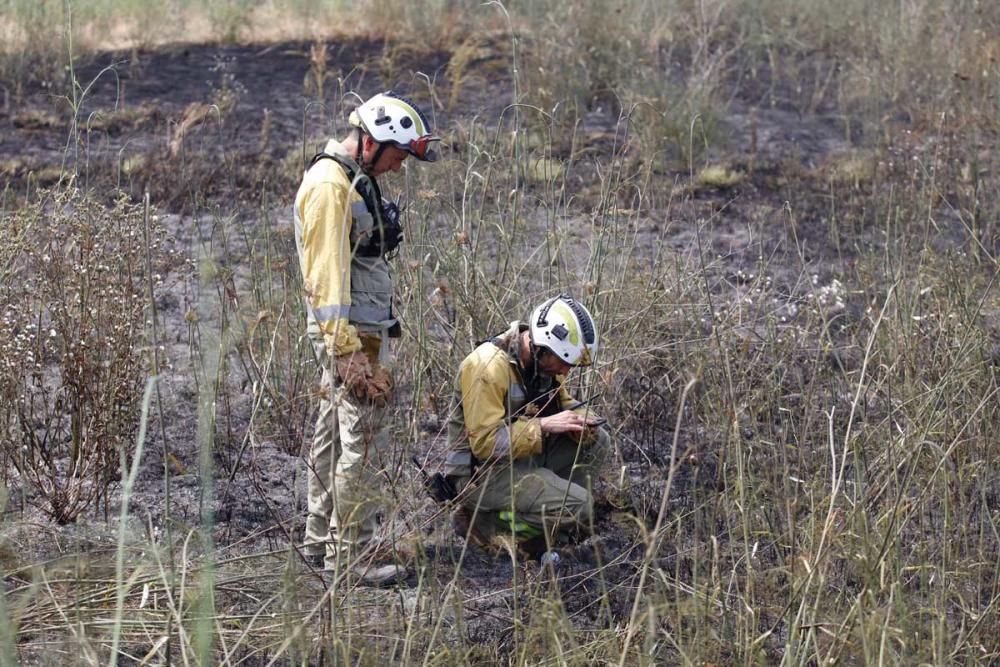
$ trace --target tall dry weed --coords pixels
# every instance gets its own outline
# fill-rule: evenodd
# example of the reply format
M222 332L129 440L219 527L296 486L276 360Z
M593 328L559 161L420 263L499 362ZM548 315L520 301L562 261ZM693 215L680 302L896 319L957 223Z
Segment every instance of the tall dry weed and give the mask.
M45 194L2 220L4 229L19 241L5 261L8 278L0 295L0 378L7 401L0 417L0 451L6 466L1 472L11 485L41 500L43 510L59 523L68 523L106 497L133 447L143 383L149 370L147 328L147 281L158 282L176 257L161 229L154 232L150 250L155 258L154 276L146 275L142 209L121 200L111 208L73 189Z

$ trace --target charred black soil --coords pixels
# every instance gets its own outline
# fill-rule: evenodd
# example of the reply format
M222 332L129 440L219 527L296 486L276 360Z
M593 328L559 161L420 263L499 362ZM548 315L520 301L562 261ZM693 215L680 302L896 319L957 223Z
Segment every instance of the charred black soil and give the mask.
M671 354L622 361L604 403L618 435L614 461L599 492L597 535L552 569L463 549L442 512L423 496L408 453L433 462L442 453L447 404L440 396L413 400L417 382L446 387L450 367L427 367L427 378L401 374L395 436L410 443L391 471L391 498L403 509L384 528L404 538L419 568L399 592L371 593L386 623L406 623L413 613L446 615L445 627L503 656L519 626L560 605L576 627L597 632L620 627L630 615L646 533L656 520L673 453L677 454L668 513L675 522L712 504L725 488L725 443L777 440L795 448L805 427L778 410L745 413L730 420L701 419L702 397L770 384L780 387L784 404L795 410L824 390L816 376L852 378L865 357L855 333L884 290L863 283L857 258L886 243L885 209L871 204L901 183L913 183L913 156L961 151L947 131L928 138L909 116L889 118L880 128L846 120L821 103L803 111L763 74L740 83L716 110L716 131L696 155L684 155L683 141L648 158L629 136L628 110L597 100L576 126L559 128L547 157L577 160L563 187L572 194L559 235L571 241L605 225L630 224L636 241L627 267L658 291L654 273L667 262L696 269L710 300L683 330L672 323L673 312L652 312ZM0 175L7 209L38 188L68 182L112 198L121 190L140 202L145 194L178 245L188 248L193 265L166 278L157 302L162 348L162 411L155 410L131 506L136 543L197 529L210 514L222 593L235 611L248 602L233 587L241 556L261 555L260 593L283 572L303 524L305 466L301 456L311 431L316 372L305 371L296 403L250 435L247 428L256 410L251 342L256 308L250 297L256 241L273 233L270 266L280 284L298 281L288 210L305 161L325 137L343 134L350 90L363 95L392 87L431 107L444 137L445 159L464 159L481 128L488 138L509 132L511 81L502 49L469 65L461 82L449 81L449 52L404 52L381 41L352 41L327 46L322 68L308 42L249 46L178 45L160 50L102 54L76 67L77 109L65 94L67 80L34 82L0 114ZM14 526L3 542L16 551L2 559L9 589L27 584L33 562L76 568L112 547L118 494L73 526L55 526L40 511L35 493L13 486L5 520ZM720 518L684 529L654 558L663 592L686 585L713 543L741 540ZM214 345L230 351L222 358L212 446L212 485L203 484L198 405L206 386L204 350ZM726 392L700 383L682 404L685 382L702 370L678 364L679 352L699 345L718 349L738 378ZM928 242L946 252L963 252L978 243L997 253L997 235L972 241L960 218L942 206ZM772 342L793 334L802 309L826 308L824 333L779 358ZM463 207L462 192L426 173L441 211ZM244 324L222 344L212 334L223 312ZM760 625L783 637L780 608L761 610ZM792 556L781 544L763 544L759 556L780 565ZM722 340L713 324L743 317L754 322ZM605 177L608 164L637 186L611 192ZM192 268L208 258L215 263L217 283L205 283ZM451 240L456 232L445 220L430 219L431 237ZM549 196L549 185L523 177L529 201ZM456 585L466 602L456 608L432 609ZM294 565L316 596L323 595L321 580ZM876 424L889 408L873 399L867 418ZM997 312L985 308L982 325L996 337ZM459 338L441 356L461 359L464 344ZM400 271L401 288L417 290L412 273ZM767 311L772 330L745 314ZM828 392L830 404L843 405L851 398ZM529 210L524 216L534 225L545 217ZM464 86L454 105L445 93ZM838 294L840 282L853 284L851 294ZM309 353L292 345L300 361ZM169 476L170 508L163 491ZM568 255L586 258L575 246Z

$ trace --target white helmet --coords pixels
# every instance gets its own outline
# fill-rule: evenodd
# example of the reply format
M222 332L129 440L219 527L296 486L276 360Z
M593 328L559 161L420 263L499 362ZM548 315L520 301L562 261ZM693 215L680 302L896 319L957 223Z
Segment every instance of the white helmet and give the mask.
M437 158L435 151L430 150L429 143L441 139L430 133L429 123L417 106L407 99L390 91L378 94L363 103L349 115L349 125L360 128L372 137L376 142L390 144L409 153L421 161L434 162Z
M561 294L546 301L534 309L529 322L531 340L534 346L548 349L564 362L573 366L591 366L598 347L598 335L594 321L588 310L581 304L566 294Z

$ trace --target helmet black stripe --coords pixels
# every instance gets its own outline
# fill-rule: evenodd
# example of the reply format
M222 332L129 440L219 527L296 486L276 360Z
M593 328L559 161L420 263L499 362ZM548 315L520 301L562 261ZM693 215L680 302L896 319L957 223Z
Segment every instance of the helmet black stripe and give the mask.
M594 323L581 306L574 299L566 298L568 304L573 311L580 325L585 344L594 344L595 340L595 330Z
M585 344L594 344L596 339L595 326L593 321L584 309L577 301L567 294L562 294L550 300L540 314L538 325L544 325L544 320L552 304L559 300L561 300L567 304L573 312L580 326Z

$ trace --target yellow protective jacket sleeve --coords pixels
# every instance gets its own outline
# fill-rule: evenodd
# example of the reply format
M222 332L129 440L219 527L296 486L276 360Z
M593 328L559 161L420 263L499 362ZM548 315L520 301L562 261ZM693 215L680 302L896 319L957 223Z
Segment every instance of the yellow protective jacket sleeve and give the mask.
M303 191L297 203L302 224L302 238L301 259L306 289L312 311L326 342L328 352L335 356L361 350L361 343L356 328L349 324L351 300L351 258L350 233L352 221L350 209L351 195L350 183L342 169L330 160L325 164L317 164L314 169L325 168L330 176L319 179Z
M464 361L460 369L459 376L465 425L468 434L470 447L477 460L485 461L492 457L506 457L521 458L540 453L542 449L542 436L540 420L523 418L507 420L507 395L511 378L510 364L506 354L492 345L484 345Z

